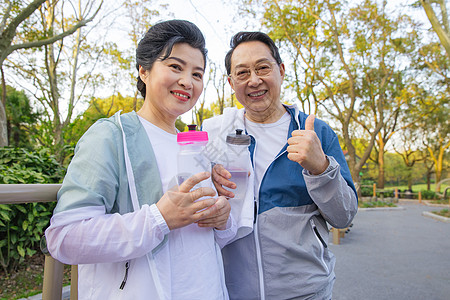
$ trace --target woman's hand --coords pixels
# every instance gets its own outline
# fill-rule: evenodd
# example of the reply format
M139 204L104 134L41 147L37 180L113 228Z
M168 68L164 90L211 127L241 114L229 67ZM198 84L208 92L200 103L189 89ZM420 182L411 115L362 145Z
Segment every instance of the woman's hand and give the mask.
M223 203L219 205L215 205L217 200L213 198L208 198L197 201L195 201L202 197L214 197L216 193L213 188L208 187L204 187L193 190L194 186L211 176L209 172L203 172L194 175L185 180L181 185L177 186L166 192L160 200L156 204L167 225L171 230L189 225L212 216L216 217L220 210L223 209Z
M217 199L216 203L213 205L217 207L217 212L214 216L208 217L199 221L198 224L199 227L214 227L217 229L221 230L225 230L226 228L228 218L231 210L231 206L227 199L223 196L219 196Z

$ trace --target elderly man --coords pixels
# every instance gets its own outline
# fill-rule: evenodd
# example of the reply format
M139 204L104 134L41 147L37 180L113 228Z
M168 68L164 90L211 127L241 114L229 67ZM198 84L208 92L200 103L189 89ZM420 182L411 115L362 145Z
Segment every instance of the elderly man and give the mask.
M336 135L326 123L300 111L296 107L282 104L280 97L285 71L278 49L269 36L260 32L240 32L232 38L231 47L225 59L229 83L235 92L236 98L245 107L239 110L235 108L226 109L224 114L204 121L203 127L210 135L209 149L226 156L225 139L228 134L239 128L251 137L251 144L248 148L249 163L252 167L245 199L233 199L242 202L242 210L248 210L240 216L249 215L247 203L251 203L251 214L254 225L251 233L240 234L234 241L223 249L223 255L226 281L231 299L331 299L334 277L335 258L328 248L328 223L335 228L348 227L357 211L357 197L350 173ZM214 183L219 194L229 197L232 202L234 195L230 190L236 187L231 174L220 164L216 164L213 169Z

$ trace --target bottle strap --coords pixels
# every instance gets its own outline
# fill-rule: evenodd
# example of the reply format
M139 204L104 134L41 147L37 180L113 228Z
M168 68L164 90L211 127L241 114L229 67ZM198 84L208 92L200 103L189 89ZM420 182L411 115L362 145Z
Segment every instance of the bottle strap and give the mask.
M125 162L127 173L131 198L133 206L133 210L136 211L140 209L136 188L134 175L132 167L127 148L127 144L124 130L121 122L120 111L116 115L116 120L120 127L122 131L123 142ZM163 289L160 281L158 273L153 254L150 251L146 256L155 286L157 293L158 299L164 299L163 295L164 295Z
M116 115L116 119L122 131L123 145L124 150L125 162L126 167L129 186L131 197L134 212L140 209L137 193L136 189L135 180L132 167L127 148L126 136L125 135L121 121L120 112L122 111L119 111Z

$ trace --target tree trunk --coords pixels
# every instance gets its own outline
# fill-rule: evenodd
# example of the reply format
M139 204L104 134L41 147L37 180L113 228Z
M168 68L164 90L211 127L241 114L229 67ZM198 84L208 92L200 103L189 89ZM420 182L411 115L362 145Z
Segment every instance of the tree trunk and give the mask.
M359 174L361 170L362 169L357 167L356 156L356 151L349 134L348 133L348 124L343 124L344 140L344 141L346 145L349 156L349 160L347 161L353 181L355 185L358 197L361 198L362 194L361 195L360 180L360 176Z
M3 68L0 68L2 79L2 98L0 102L0 147L4 147L8 146L8 134L7 127L6 106L6 84L4 76Z
M440 183L442 176L443 157L444 150L442 149L438 156L438 159L435 165L435 179L436 181L435 192L440 193Z
M377 187L381 188L379 189L384 189L385 181L385 170L384 157L384 153L385 145L383 140L380 136L379 144L378 161L378 178Z
M446 50L447 55L450 59L450 38L447 33L442 27L433 9L430 4L430 1L426 0L420 0L421 3L432 26L445 50ZM444 13L444 15L446 15L446 11L442 13Z
M412 190L412 175L411 172L408 176L408 190Z
M0 147L4 147L8 146L7 130L6 113L5 108L2 102L0 100Z

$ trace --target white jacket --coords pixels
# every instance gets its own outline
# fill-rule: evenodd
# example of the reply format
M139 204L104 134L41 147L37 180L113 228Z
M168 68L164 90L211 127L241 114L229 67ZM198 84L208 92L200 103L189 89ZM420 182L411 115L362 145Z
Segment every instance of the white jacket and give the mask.
M169 229L155 204L162 197L162 189L157 166L150 142L136 114L132 112L119 118L119 113L108 119L102 119L92 126L79 141L61 189L58 193L58 203L46 234L48 249L53 257L66 264L79 264L79 299L172 299L170 288L171 275L169 270L166 274L158 274L157 265L167 265L168 270L173 259L166 254ZM211 275L218 276L219 288L222 292L222 299L229 299L226 291L220 250L236 233L235 223L229 218L229 229L221 231L212 229L217 243L212 243L210 250L217 256L217 269L222 271ZM186 269L186 274L172 274L176 276L191 276L194 270ZM187 292L199 287L186 286Z

